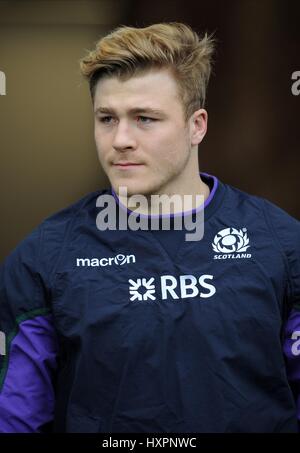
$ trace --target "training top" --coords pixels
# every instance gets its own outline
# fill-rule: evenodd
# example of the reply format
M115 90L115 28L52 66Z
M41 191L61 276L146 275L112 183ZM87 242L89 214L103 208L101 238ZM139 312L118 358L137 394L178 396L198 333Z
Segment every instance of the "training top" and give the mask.
M184 219L200 214L204 217L203 239L186 241L185 230L177 231L172 223L170 231L120 228L99 229L99 218L106 208L102 200L111 200L117 218L135 216L136 224L143 217L126 210L111 189L93 192L71 206L46 219L10 254L1 267L0 284L0 433L38 432L103 433L120 432L147 433L296 432L300 421L300 237L299 222L282 210L264 199L249 195L206 174L201 177L210 187L210 196L198 210L180 215Z

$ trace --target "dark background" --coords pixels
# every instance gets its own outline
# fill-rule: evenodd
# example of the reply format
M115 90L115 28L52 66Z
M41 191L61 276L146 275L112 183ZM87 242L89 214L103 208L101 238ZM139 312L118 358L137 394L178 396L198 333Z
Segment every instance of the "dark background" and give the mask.
M250 193L264 197L277 204L294 216L300 218L299 179L300 97L292 94L292 73L300 70L300 1L296 0L149 0L20 1L0 1L0 70L6 73L6 96L0 96L0 146L1 158L0 191L1 196L0 259L4 258L18 242L46 217L91 191L107 186L107 181L98 162L93 137L93 123L92 108L87 85L80 75L78 61L102 35L119 25L143 26L162 21L184 21L200 32L214 32L218 43L213 73L208 92L209 127L207 136L199 148L201 170L216 175L222 180Z

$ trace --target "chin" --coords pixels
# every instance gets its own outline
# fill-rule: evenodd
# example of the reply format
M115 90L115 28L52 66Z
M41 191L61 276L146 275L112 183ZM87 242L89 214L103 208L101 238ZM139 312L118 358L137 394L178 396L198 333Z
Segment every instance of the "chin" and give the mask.
M126 187L127 191L127 197L133 196L136 195L141 195L148 196L155 192L155 187L154 185L146 184L145 183L140 181L141 182L130 180L132 181L117 181L112 184L113 188L117 193L119 191L119 187Z

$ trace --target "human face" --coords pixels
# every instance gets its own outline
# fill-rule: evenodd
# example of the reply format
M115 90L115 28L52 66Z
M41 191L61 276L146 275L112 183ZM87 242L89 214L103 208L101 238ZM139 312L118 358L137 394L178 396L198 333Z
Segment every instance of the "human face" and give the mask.
M157 194L171 194L183 192L190 193L187 189L195 174L199 180L198 169L197 144L203 139L206 129L201 122L201 133L192 120L185 122L183 105L178 96L178 90L177 83L172 74L166 69L154 69L140 75L132 77L126 81L122 81L116 77L107 77L100 79L96 87L94 101L95 123L95 140L100 162L109 179L114 190L118 193L120 187L126 187L129 196L136 194L146 195Z

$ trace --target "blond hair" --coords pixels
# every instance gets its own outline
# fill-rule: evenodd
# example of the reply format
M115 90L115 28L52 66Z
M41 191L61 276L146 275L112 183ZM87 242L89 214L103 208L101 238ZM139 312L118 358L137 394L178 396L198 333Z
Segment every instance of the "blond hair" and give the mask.
M138 28L123 26L119 27L98 41L94 50L89 52L85 57L80 60L80 66L82 74L89 82L92 99L94 99L95 89L98 81L105 75L116 76L122 80L126 80L133 76L154 68L166 68L170 69L178 84L178 93L184 107L185 114L187 120L193 112L205 105L206 92L211 70L211 61L214 48L214 39L206 34L201 38L186 24L175 22L154 24L144 28Z

